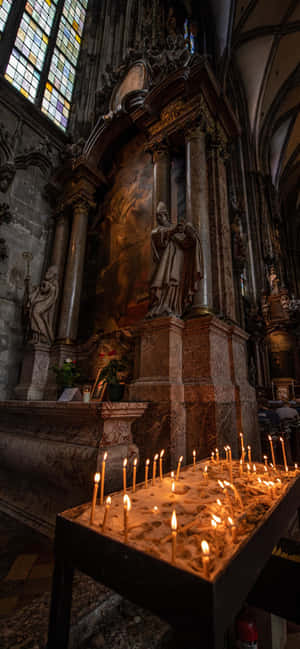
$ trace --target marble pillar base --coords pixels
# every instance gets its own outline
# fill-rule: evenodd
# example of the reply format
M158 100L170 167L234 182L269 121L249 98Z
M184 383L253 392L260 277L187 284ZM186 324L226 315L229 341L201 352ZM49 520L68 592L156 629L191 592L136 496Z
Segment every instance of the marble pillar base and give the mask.
M158 318L143 324L138 333L137 370L138 376L129 388L130 398L151 402L144 416L133 427L134 434L144 458L151 457L164 447L166 452L166 465L174 468L179 456L183 455L186 461L191 462L193 449L197 449L198 457L205 457L218 446L221 451L226 443L231 445L234 458L239 456L239 432L243 431L246 444L251 444L253 457L258 457L260 452L255 391L248 382L246 347L247 334L237 327L229 325L210 314L184 321L174 318Z
M122 466L124 457L128 458L128 484L131 484L131 471L134 457L139 456L139 449L132 439L131 428L132 422L143 414L148 404L134 403L106 404L74 402L70 403L6 401L0 403L0 510L6 512L38 530L48 534L53 533L56 514L60 511L88 501L92 495L93 475L98 468L101 472L101 463L104 451L108 452L105 480L105 492L122 489Z
M40 400L44 398L44 392L47 380L50 357L50 345L46 343L33 343L26 346L21 373L20 381L18 385L15 389L15 392L17 399L30 401Z

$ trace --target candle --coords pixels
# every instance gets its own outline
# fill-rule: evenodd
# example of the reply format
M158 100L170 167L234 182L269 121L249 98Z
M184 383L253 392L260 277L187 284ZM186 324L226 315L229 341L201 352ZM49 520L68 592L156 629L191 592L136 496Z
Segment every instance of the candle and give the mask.
M153 462L152 482L152 486L153 485L155 484L156 474L156 465L159 455L157 454L159 453L155 454Z
M135 493L136 485L136 480L137 462L137 458L135 458L133 464L133 493Z
M264 455L263 457L265 466L267 466L267 462L268 460L267 455Z
M240 433L239 436L240 434L241 447L242 455L245 450L244 445L244 441L243 434L241 431Z
M193 470L195 470L196 466L196 450L193 450Z
M216 461L218 464L219 460L219 452L218 448L215 449L216 457Z
M228 446L226 446L224 447L225 453L225 460L228 461Z
M177 522L176 513L174 509L173 511L171 520L172 538L172 564L175 564L176 558L176 547L177 527Z
M160 474L160 481L164 480L163 479L163 463L164 449L160 452L159 466Z
M234 523L233 519L230 517L228 517L228 522L230 527L231 535L233 543L236 543L237 539L237 531L236 526Z
M252 469L253 467L253 473L256 474L256 466L254 463Z
M208 478L208 467L206 464L204 468L203 475L203 476L206 481Z
M91 508L90 519L90 525L93 524L94 520L95 509L97 496L100 479L101 477L99 472L98 472L94 474L94 486L92 502Z
M248 461L251 466L251 447L249 444L247 448L248 452Z
M171 474L171 478L172 482L171 485L171 490L173 494L175 491L175 482L174 471L172 471Z
M180 456L180 457L178 461L176 476L176 480L180 479L179 478L179 476L182 460L183 462L183 456Z
M232 483L233 481L232 465L232 462L229 462L229 482Z
M251 464L247 463L247 481L249 481L249 477L251 469L250 465Z
M202 556L202 562L204 574L204 576L207 580L209 577L209 567L210 555L210 551L208 543L204 540L201 542Z
M125 542L127 542L128 538L128 512L130 511L131 507L131 502L129 496L126 494L125 494L123 499L124 509L124 534Z
M274 452L273 443L271 435L268 435L268 439L270 444L272 458L272 462L274 466L275 470L276 469L276 465Z
M243 471L243 462L241 458L240 460L239 468L240 472L240 476L242 477Z
M126 489L127 485L126 480L126 476L127 462L127 458L125 458L123 462L123 490L124 494L126 493Z
M211 455L211 462L214 462L214 452L212 452Z
M296 462L294 466L295 470L295 473L297 473L298 469L298 465Z
M105 505L105 509L103 521L102 526L102 532L104 532L105 527L107 520L107 518L109 510L111 503L111 498L109 495L106 499Z
M156 514L160 511L159 510L158 506L155 505L153 508L153 513Z
M280 437L280 441L281 443L283 456L284 462L285 471L288 472L288 468L286 454L284 441L283 437Z
M104 490L105 472L105 465L107 457L107 452L105 452L103 457L102 464L102 476L100 490L100 502L101 506L103 504L104 494Z
M147 459L145 465L145 488L149 487L148 486L148 473L149 471L150 459Z

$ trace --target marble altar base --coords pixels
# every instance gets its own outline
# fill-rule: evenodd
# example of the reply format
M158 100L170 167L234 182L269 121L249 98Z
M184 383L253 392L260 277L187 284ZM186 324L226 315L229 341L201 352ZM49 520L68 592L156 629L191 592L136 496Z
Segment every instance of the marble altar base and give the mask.
M159 318L143 323L137 335L138 359L136 370L137 377L129 389L130 399L151 402L143 418L134 424L133 431L144 458L152 456L162 448L166 449L166 460L173 469L180 454L186 461L191 462L193 448L197 450L198 457L204 457L217 447L222 451L225 444L231 444L234 458L239 456L239 432L243 431L246 444L251 444L253 457L258 458L260 454L255 391L248 382L246 342L248 335L238 327L228 324L211 315L207 315L184 321L174 318Z
M50 355L50 345L47 343L29 343L26 348L22 365L21 375L19 385L15 388L15 392L17 399L31 401L37 401L43 399L48 374Z
M122 488L122 464L124 457L128 457L128 481L134 457L139 455L139 449L133 442L131 431L131 423L143 414L148 404L142 403L73 403L7 401L0 403L0 509L47 534L53 534L56 513L68 507L90 499L92 493L93 475L97 469L101 469L101 462L104 451L108 451L108 459L106 465L105 490L109 491Z

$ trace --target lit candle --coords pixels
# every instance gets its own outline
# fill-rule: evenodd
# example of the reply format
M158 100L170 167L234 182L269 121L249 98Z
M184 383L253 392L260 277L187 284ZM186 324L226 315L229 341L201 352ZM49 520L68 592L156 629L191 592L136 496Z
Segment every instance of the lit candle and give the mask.
M90 525L93 524L94 520L95 509L97 496L100 479L101 477L99 472L98 472L94 474L94 485L92 503L91 507L90 520Z
M125 458L123 462L123 489L124 495L126 492L127 485L126 481L126 477L127 463L127 458Z
M219 460L219 452L218 448L215 449L216 457L216 461L218 464Z
M155 505L153 508L153 513L156 514L160 511L159 510L158 506Z
M179 476L182 460L183 462L183 456L180 456L180 457L178 461L176 476L176 480L180 479L179 478Z
M202 562L204 574L204 576L207 580L209 577L209 567L210 555L210 551L208 543L204 540L201 542L202 556Z
M251 466L251 447L249 444L247 448L248 452L248 461Z
M172 538L172 564L175 564L176 560L176 547L177 527L177 522L176 513L174 509L173 511L171 520Z
M249 479L251 468L249 463L247 463L247 479L249 482Z
M102 464L102 476L100 488L100 502L101 506L103 504L104 494L104 490L105 472L105 465L107 457L107 452L105 452L103 457Z
M225 453L225 460L228 461L228 446L226 446L224 447Z
M193 450L193 470L195 470L196 466L196 450Z
M124 509L124 532L125 542L127 542L128 538L128 512L130 511L131 507L131 502L129 496L126 494L125 494L123 499Z
M254 463L252 469L253 467L253 473L256 474L256 466Z
M171 490L174 495L175 492L175 477L174 477L175 475L173 470L171 473Z
M267 464L268 460L267 455L264 455L263 457L265 466L267 466Z
M228 522L230 527L231 535L233 543L236 543L237 539L237 531L236 526L234 523L233 519L230 517L228 517Z
M268 439L270 444L272 458L272 462L274 466L275 470L276 469L276 465L274 452L273 443L271 435L268 435Z
M211 462L212 462L216 461L214 459L214 452L212 452L211 455Z
M148 473L149 471L150 459L147 459L145 465L145 488L149 487L148 486Z
M107 520L107 518L109 510L111 503L111 498L109 495L106 499L105 505L105 509L103 521L102 526L102 532L104 532L105 527Z
M280 437L281 447L282 445L282 450L284 461L285 471L288 472L288 468L286 454L284 441L283 437Z
M243 462L241 458L240 460L239 467L240 471L240 475L242 478L243 470Z
M163 463L164 449L160 452L159 466L160 474L160 481L164 480L163 479Z
M242 455L244 451L245 451L244 442L243 434L241 431L240 433L239 436L240 434L241 447Z
M152 486L153 485L155 484L156 474L156 465L159 455L157 454L159 453L155 454L153 462L152 482Z
M137 462L137 458L135 458L133 464L133 493L135 493L136 487L136 480Z
M296 462L294 466L295 470L295 473L297 473L298 469L298 465Z
M204 468L203 475L203 476L206 481L208 478L208 467L206 464Z

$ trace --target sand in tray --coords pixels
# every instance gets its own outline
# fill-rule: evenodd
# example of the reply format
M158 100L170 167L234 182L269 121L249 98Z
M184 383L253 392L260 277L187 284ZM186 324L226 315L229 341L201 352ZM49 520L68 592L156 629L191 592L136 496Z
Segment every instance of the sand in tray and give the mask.
M167 474L161 481L158 475L154 486L150 480L146 489L143 483L138 485L134 494L130 488L127 492L131 501L131 509L128 514L128 545L171 563L172 538L171 533L171 522L172 512L176 510L177 528L176 566L204 577L201 543L204 539L208 542L210 551L209 578L212 579L223 570L232 557L251 534L265 515L276 505L295 478L295 472L286 474L283 470L271 471L266 475L264 465L256 463L256 474L245 472L240 476L240 462L232 461L233 488L229 486L229 469L227 461L217 462L200 462L193 466L182 467L179 478L175 483L175 492L172 494L172 478ZM123 491L111 494L112 499L104 534L124 543L124 516ZM96 507L93 529L101 531L105 505ZM86 508L77 521L89 525L90 510ZM231 523L235 526L236 539L234 541ZM204 477L204 466L208 465L207 478ZM264 482L274 482L273 488ZM216 522L213 528L212 519Z

